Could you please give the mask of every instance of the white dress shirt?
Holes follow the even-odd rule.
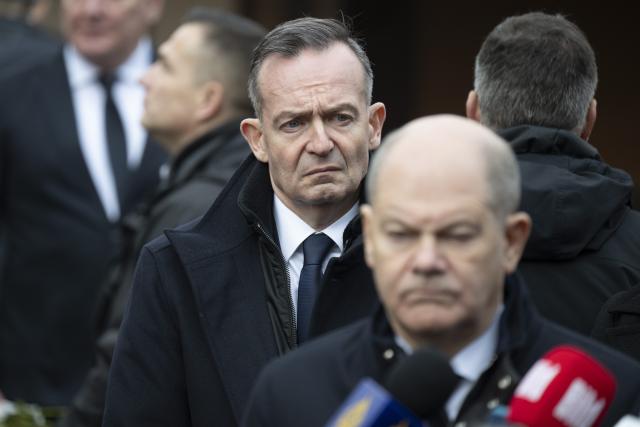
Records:
[[[105,105],[106,95],[98,79],[101,70],[82,56],[71,44],[64,47],[64,59],[71,89],[71,94],[81,151],[93,183],[108,219],[115,222],[120,218],[120,206],[115,182],[109,158],[106,136],[105,113]],[[153,49],[151,41],[143,37],[130,57],[116,70],[117,79],[113,85],[112,93],[122,121],[127,143],[127,158],[129,167],[134,170],[141,162],[144,152],[147,135],[140,122],[143,113],[144,89],[139,80],[153,60]]]
[[[292,299],[295,311],[297,312],[297,302],[299,279],[304,260],[302,245],[305,239],[316,231],[293,212],[274,194],[274,215],[282,254],[286,262],[289,273]],[[358,214],[358,204],[356,203],[348,212],[321,232],[327,235],[335,244],[323,261],[322,269],[324,273],[330,258],[340,256],[344,248],[343,235],[348,223]]]
[[[499,322],[505,306],[500,305],[492,322],[485,332],[461,350],[450,360],[450,364],[455,374],[462,378],[447,401],[445,407],[449,420],[455,420],[467,395],[471,390],[473,386],[483,373],[490,367],[493,362],[495,353],[497,347],[499,334]],[[413,352],[412,347],[401,337],[396,335],[395,339],[398,346],[408,354]]]

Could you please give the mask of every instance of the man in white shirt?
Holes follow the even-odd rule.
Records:
[[[270,360],[323,333],[370,314],[376,302],[371,274],[364,262],[358,210],[363,180],[367,170],[370,152],[378,147],[385,114],[384,104],[371,102],[373,74],[365,52],[353,39],[343,23],[333,20],[305,18],[284,23],[267,34],[254,51],[249,81],[249,92],[257,117],[243,120],[240,128],[255,155],[246,160],[201,221],[171,232],[147,245],[141,252],[128,310],[122,324],[111,369],[104,422],[105,426],[147,425],[162,426],[238,426],[249,392],[260,369]]]
[[[520,192],[519,172],[515,157],[508,145],[490,130],[470,120],[453,116],[435,116],[415,120],[387,137],[371,165],[367,183],[368,204],[361,206],[366,261],[372,269],[382,306],[375,316],[325,336],[267,366],[256,383],[244,422],[246,426],[281,426],[324,425],[359,381],[368,376],[382,384],[394,363],[419,348],[436,349],[449,358],[452,369],[460,379],[440,412],[426,415],[429,426],[466,425],[487,421],[490,411],[499,405],[508,405],[517,384],[533,363],[556,345],[569,344],[580,348],[606,366],[616,378],[617,393],[602,424],[611,425],[623,415],[638,409],[640,384],[633,378],[640,374],[640,365],[589,339],[561,328],[545,320],[536,312],[524,291],[524,285],[513,273],[521,256],[531,225],[529,215],[517,211]],[[433,391],[425,390],[423,395],[434,395]],[[358,416],[367,417],[366,410]]]
[[[0,82],[0,295],[0,388],[7,397],[48,405],[67,405],[93,360],[93,325],[96,296],[120,247],[119,217],[134,207],[157,183],[159,167],[166,157],[161,147],[147,143],[147,135],[139,122],[143,108],[144,91],[138,80],[153,60],[153,46],[146,32],[160,18],[164,0],[61,0],[62,26],[67,42],[58,54]]]

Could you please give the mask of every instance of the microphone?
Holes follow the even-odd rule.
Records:
[[[442,407],[456,386],[459,379],[453,372],[446,357],[430,349],[422,348],[397,363],[390,372],[385,382],[386,389],[369,378],[362,379],[325,426],[330,427],[387,427],[400,424],[407,427],[423,427],[422,420],[431,416]]]
[[[594,427],[599,425],[615,394],[616,384],[613,375],[596,360],[577,348],[569,346],[554,347],[531,367],[517,387],[510,403],[506,420],[511,423],[532,427]]]
[[[640,427],[640,418],[630,415],[626,415],[618,421],[614,426],[615,427]]]
[[[407,408],[398,402],[381,386],[370,378],[365,378],[359,382],[355,388],[325,426],[326,427],[387,427],[397,425],[409,427],[421,427],[423,422]]]

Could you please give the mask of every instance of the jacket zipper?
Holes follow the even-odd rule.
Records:
[[[271,236],[265,230],[260,223],[256,223],[256,226],[261,235],[266,238],[279,255],[281,263],[284,268],[285,273],[289,299],[289,312],[291,325],[293,330],[292,339],[289,343],[291,349],[295,349],[297,346],[297,319],[295,311],[293,309],[293,298],[291,292],[291,287],[289,271],[287,267],[286,262],[278,246]]]

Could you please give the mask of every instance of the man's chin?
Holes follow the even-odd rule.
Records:
[[[422,310],[428,310],[430,313],[416,313],[414,316],[407,312],[400,321],[405,329],[413,335],[418,336],[430,337],[439,336],[451,330],[456,326],[456,320],[450,316],[451,307],[447,312],[443,307],[433,303],[430,307],[423,307]]]
[[[307,204],[316,206],[333,205],[343,203],[353,195],[340,191],[332,191],[328,189],[324,191],[320,191],[307,198]]]
[[[100,64],[109,62],[111,56],[114,49],[113,44],[110,40],[100,37],[84,37],[74,40],[74,45],[81,55],[94,64]]]

